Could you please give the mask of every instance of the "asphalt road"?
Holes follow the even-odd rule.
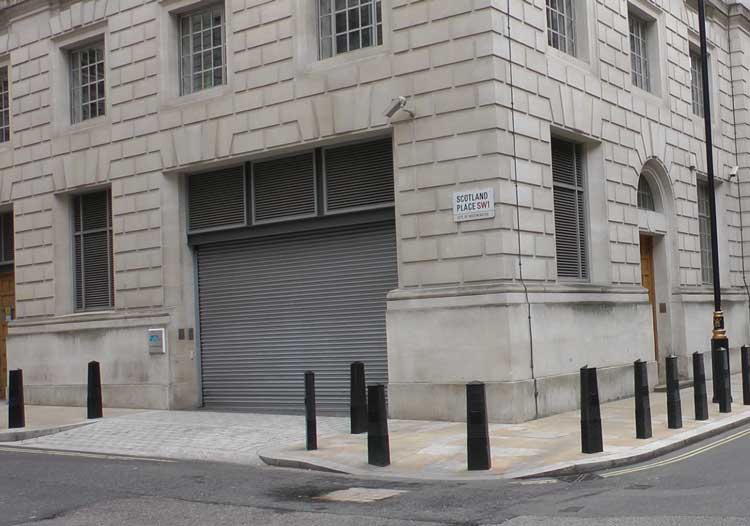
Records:
[[[0,447],[0,526],[17,525],[73,526],[160,525],[369,526],[435,525],[439,524],[524,526],[735,525],[750,525],[750,434],[739,429],[646,465],[584,477],[580,480],[520,482],[443,483],[367,481],[349,477],[301,471],[192,462],[171,462],[63,454],[51,452],[32,453]],[[331,491],[362,488],[403,492],[384,500],[366,503],[329,502],[320,499]]]

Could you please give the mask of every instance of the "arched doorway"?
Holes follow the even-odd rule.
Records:
[[[637,189],[640,249],[641,284],[648,292],[648,297],[651,310],[653,341],[653,358],[659,365],[659,378],[661,384],[664,380],[664,358],[673,352],[672,331],[672,276],[676,275],[671,267],[677,262],[672,232],[673,202],[672,186],[665,168],[658,160],[654,159],[648,161],[640,173]]]
[[[652,312],[652,325],[654,344],[655,359],[659,362],[658,326],[656,296],[656,285],[654,271],[654,234],[640,231],[640,249],[641,283],[643,287],[647,289],[648,293],[649,301]],[[637,193],[637,201],[639,210],[656,213],[655,202],[653,191],[647,177],[642,174],[639,178]]]

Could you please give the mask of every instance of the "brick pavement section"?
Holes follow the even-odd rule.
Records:
[[[14,446],[137,456],[190,460],[203,460],[254,465],[262,464],[257,455],[257,450],[304,442],[305,436],[304,416],[271,415],[239,413],[218,413],[199,411],[151,411],[142,413],[103,420],[94,424],[53,435],[17,442]],[[318,431],[320,437],[348,432],[349,424],[348,418],[318,417]]]

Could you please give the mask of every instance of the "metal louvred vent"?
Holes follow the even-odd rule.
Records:
[[[336,211],[393,204],[394,198],[393,165],[392,143],[390,138],[383,140],[327,149],[324,152],[326,207],[328,211]]]
[[[557,269],[558,277],[580,279],[588,279],[588,265],[587,261],[583,169],[580,146],[553,138],[551,147],[554,190],[554,208]]]
[[[74,230],[76,308],[80,310],[110,308],[114,305],[112,243],[111,199],[109,190],[76,196],[74,200]]]
[[[580,147],[574,143],[553,139],[551,148],[552,154],[553,180],[555,184],[562,184],[579,187],[583,187],[583,167],[581,162]]]
[[[14,234],[13,211],[0,215],[0,223],[1,233],[0,237],[1,253],[1,259],[0,263],[12,263],[14,259]]]
[[[213,172],[191,175],[188,184],[188,202],[189,228],[191,232],[210,229],[238,227],[246,225],[246,199],[244,167],[238,166]]]
[[[314,154],[311,152],[295,156],[255,163],[253,165],[253,210],[254,222],[265,222],[308,217],[316,215],[316,199]]]

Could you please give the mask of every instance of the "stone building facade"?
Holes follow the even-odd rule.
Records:
[[[684,376],[689,376],[689,354],[709,347],[713,292],[707,276],[704,133],[696,82],[697,10],[691,0],[362,0],[345,2],[308,0],[0,0],[0,72],[7,71],[8,140],[0,143],[0,207],[13,213],[15,308],[8,325],[7,365],[24,370],[28,402],[77,405],[85,401],[85,363],[101,361],[106,405],[186,409],[204,404],[213,386],[282,381],[286,370],[260,367],[236,378],[206,371],[246,369],[222,360],[222,338],[237,328],[215,303],[234,291],[205,292],[231,255],[210,247],[236,247],[240,238],[274,238],[261,251],[281,255],[287,230],[272,231],[256,213],[258,195],[282,185],[274,160],[305,157],[331,177],[337,147],[387,142],[392,159],[393,199],[366,212],[393,223],[394,283],[381,297],[390,410],[393,417],[462,419],[465,382],[484,380],[493,421],[522,421],[576,407],[579,367],[599,366],[601,398],[612,399],[632,393],[632,361],[648,360],[653,384],[659,382],[664,356],[678,354]],[[750,11],[740,2],[708,1],[709,66],[715,145],[721,274],[729,339],[734,348],[748,341],[750,300],[745,274],[750,201]],[[240,226],[191,231],[194,185],[202,181],[210,197],[232,174],[244,182]],[[495,217],[456,222],[454,193],[492,189]],[[331,204],[318,202],[308,224],[334,228]],[[237,193],[230,190],[213,205],[228,214]],[[239,345],[237,353],[252,367],[253,345]],[[389,118],[384,111],[400,96],[406,105]],[[241,308],[260,310],[271,290]],[[231,392],[216,395],[217,407],[234,399]],[[333,349],[339,337],[332,332],[320,339]],[[367,177],[367,157],[353,171]],[[353,212],[338,221],[366,222]],[[254,259],[261,248],[248,245],[247,254]],[[337,363],[346,378],[346,353]]]

